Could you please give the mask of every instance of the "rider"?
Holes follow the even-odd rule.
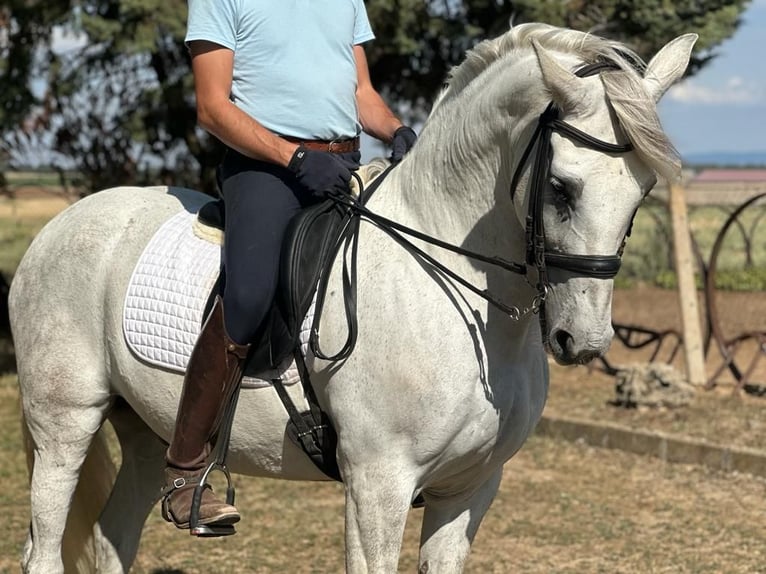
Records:
[[[203,473],[210,450],[210,440],[219,425],[223,407],[238,385],[245,359],[274,297],[282,236],[289,220],[301,209],[321,199],[327,190],[348,190],[352,170],[359,166],[359,134],[361,130],[393,146],[392,161],[399,161],[417,139],[414,131],[400,122],[372,86],[362,43],[374,38],[362,0],[276,0],[252,2],[237,0],[190,0],[186,42],[191,54],[199,124],[228,147],[219,172],[225,207],[226,232],[223,256],[226,284],[201,331],[189,361],[172,440],[166,454],[165,517],[179,528],[188,528],[193,490]],[[241,518],[236,509],[205,489],[201,500],[199,524],[210,525],[232,524]]]

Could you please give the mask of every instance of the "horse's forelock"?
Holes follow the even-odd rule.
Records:
[[[640,156],[650,167],[663,176],[671,178],[676,177],[680,170],[680,161],[678,153],[666,136],[658,118],[655,101],[645,92],[641,75],[645,66],[641,58],[624,44],[579,31],[555,27],[545,24],[533,23],[514,26],[505,34],[497,38],[481,42],[468,53],[465,60],[451,71],[448,83],[437,99],[433,110],[457,96],[475,79],[496,62],[514,51],[522,49],[532,50],[531,40],[535,40],[545,49],[574,54],[585,63],[608,61],[616,65],[619,70],[602,72],[602,80],[608,97],[624,131]]]
[[[655,101],[647,93],[639,75],[622,72],[604,72],[601,76],[607,96],[617,116],[621,127],[635,148],[636,152],[646,164],[659,174],[668,179],[673,180],[680,176],[681,162],[679,154],[664,132],[657,113]]]

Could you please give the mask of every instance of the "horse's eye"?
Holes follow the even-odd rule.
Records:
[[[550,177],[550,184],[554,192],[563,199],[567,199],[568,197],[566,186],[562,181],[555,177]]]

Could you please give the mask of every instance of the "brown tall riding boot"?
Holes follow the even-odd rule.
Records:
[[[223,411],[240,382],[243,367],[250,345],[239,345],[228,336],[224,325],[223,300],[217,296],[214,305],[207,320],[203,326],[188,363],[172,441],[167,451],[166,484],[162,507],[164,518],[179,528],[189,528],[193,492],[206,468],[206,459],[210,452],[210,441],[220,423]],[[209,487],[205,487],[201,499],[199,525],[232,524],[239,520],[240,516],[236,508],[218,499]]]

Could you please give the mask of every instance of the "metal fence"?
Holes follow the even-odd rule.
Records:
[[[725,240],[735,233],[741,238],[745,268],[754,266],[755,251],[766,249],[766,240],[762,246],[756,239],[760,227],[766,219],[766,192],[755,192],[751,189],[744,194],[736,194],[739,199],[746,198],[736,206],[731,204],[732,194],[718,194],[719,201],[715,205],[729,213],[724,224],[717,233],[708,258],[704,258],[698,245],[692,237],[704,294],[703,314],[704,336],[704,348],[709,376],[706,387],[712,388],[733,380],[736,388],[752,394],[766,395],[766,381],[762,380],[766,361],[766,316],[759,328],[727,336],[721,325],[721,314],[727,310],[718,307],[716,276],[720,267],[720,257]],[[644,357],[649,351],[649,361],[654,361],[671,363],[678,358],[683,344],[683,333],[673,329],[660,330],[644,325],[614,323],[616,337],[627,350],[643,351]],[[614,374],[619,370],[605,358],[601,360],[601,366],[607,373]],[[667,224],[657,218],[658,233],[671,237],[670,231],[661,227]],[[700,202],[691,201],[690,205],[714,205],[709,194]],[[743,216],[748,213],[747,224]]]

